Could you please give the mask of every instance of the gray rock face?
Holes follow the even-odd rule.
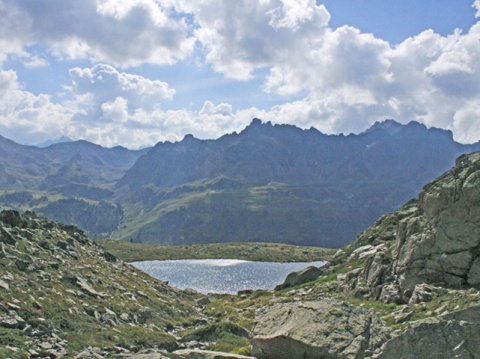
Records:
[[[26,323],[24,319],[19,316],[14,312],[9,312],[9,314],[0,315],[0,327],[6,328],[19,329],[24,329],[26,325]]]
[[[417,285],[423,283],[439,287],[456,288],[466,288],[471,287],[480,289],[480,152],[459,157],[454,168],[424,187],[416,201],[412,201],[393,214],[384,216],[384,220],[393,219],[398,221],[394,238],[387,247],[380,251],[372,252],[361,276],[364,280],[371,296],[384,302],[399,302],[408,303]],[[367,230],[359,237],[364,240],[371,233]],[[354,284],[349,290],[353,293],[355,289]],[[380,237],[381,233],[375,234]]]
[[[409,306],[417,303],[428,302],[432,299],[434,295],[445,294],[448,290],[444,288],[438,287],[433,286],[422,283],[415,286],[413,293],[409,301]]]
[[[390,331],[376,315],[366,310],[335,299],[324,299],[317,301],[285,303],[277,303],[270,307],[264,307],[256,313],[252,344],[252,355],[260,359],[293,359],[342,358],[363,358],[380,346],[389,338]]]
[[[426,358],[447,359],[456,358],[475,359],[480,358],[479,346],[480,340],[480,325],[467,322],[445,321],[441,321],[434,323],[424,323],[408,331],[403,335],[394,339],[387,343],[382,353],[375,358],[382,359],[407,359]]]
[[[415,285],[422,282],[456,288],[471,286],[477,287],[480,282],[479,270],[480,244],[480,152],[460,157],[457,161],[456,167],[442,176],[437,180],[424,187],[419,197],[419,207],[421,215],[401,221],[398,230],[397,245],[393,253],[394,257],[394,267],[402,294],[405,299],[411,293]]]
[[[291,287],[312,281],[316,280],[323,272],[321,269],[313,266],[310,266],[305,269],[298,271],[293,272],[288,275],[283,283],[276,286],[274,290],[280,290],[286,288]]]
[[[378,359],[405,359],[428,358],[444,359],[459,358],[477,359],[480,358],[480,307],[476,306],[465,310],[420,323],[399,336],[387,341],[383,347],[381,354],[374,357]]]

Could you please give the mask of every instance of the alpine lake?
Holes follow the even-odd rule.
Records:
[[[301,270],[311,266],[320,267],[324,265],[326,261],[308,262],[290,262],[286,263],[272,262],[261,262],[232,259],[187,259],[183,260],[155,260],[130,263],[137,268],[163,281],[168,281],[169,285],[182,289],[190,288],[202,293],[224,293],[233,294],[244,290],[273,289],[277,285],[283,282],[289,273]]]

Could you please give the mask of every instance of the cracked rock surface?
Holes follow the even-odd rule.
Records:
[[[329,298],[316,301],[285,303],[277,303],[270,307],[265,307],[256,312],[256,321],[253,333],[253,345],[252,354],[260,359],[288,358],[292,359],[337,358],[362,358],[373,351],[389,338],[390,331],[374,313],[339,300]]]
[[[409,202],[396,212],[384,216],[371,228],[360,234],[357,241],[367,243],[375,250],[369,250],[371,254],[360,276],[361,280],[357,283],[351,283],[349,291],[353,294],[367,290],[372,298],[387,302],[408,303],[417,285],[423,283],[441,287],[457,289],[480,288],[480,152],[458,157],[455,167],[424,187],[417,199]],[[384,223],[394,223],[397,225],[388,227]]]
[[[403,334],[385,343],[380,355],[373,357],[379,359],[403,359],[426,358],[468,358],[475,359],[480,358],[479,346],[480,342],[480,306],[475,306],[466,310],[459,312],[424,321],[415,325]]]

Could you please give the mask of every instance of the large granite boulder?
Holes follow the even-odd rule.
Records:
[[[330,298],[316,301],[279,303],[262,308],[256,312],[252,343],[252,354],[259,359],[276,359],[361,358],[368,356],[388,339],[390,331],[376,315],[369,311],[339,300]]]

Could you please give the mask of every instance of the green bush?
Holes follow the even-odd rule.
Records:
[[[0,328],[0,344],[3,346],[22,347],[26,344],[25,343],[26,338],[24,334],[21,330],[17,329],[12,329]]]

